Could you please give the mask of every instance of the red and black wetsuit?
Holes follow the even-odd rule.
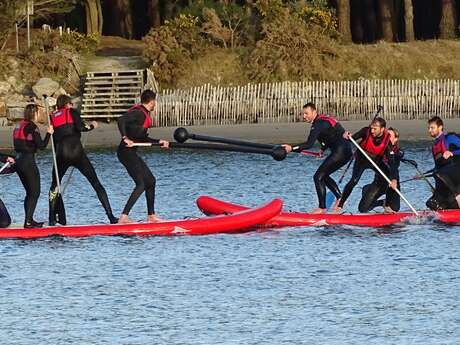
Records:
[[[357,140],[361,140],[360,145],[366,152],[389,178],[391,180],[396,178],[397,174],[397,167],[393,151],[393,146],[391,143],[389,133],[385,130],[383,134],[379,137],[374,138],[371,134],[370,127],[365,127],[353,135],[353,139]],[[370,162],[358,150],[356,157],[351,178],[345,187],[340,201],[338,206],[342,207],[356,185],[359,181],[364,171],[368,169],[371,169],[378,173]]]
[[[365,213],[377,207],[389,207],[394,211],[400,211],[400,198],[396,191],[389,187],[387,181],[380,175],[382,174],[376,172],[372,183],[365,185],[362,190],[362,198],[358,206],[359,212]],[[399,172],[400,162],[403,160],[404,152],[396,146],[393,146],[393,153],[395,161],[395,167],[397,170],[395,177],[398,182],[397,188],[400,189],[399,178]],[[379,199],[382,195],[386,195],[384,199]]]
[[[155,201],[155,190],[156,180],[148,166],[137,153],[137,147],[127,147],[123,139],[127,138],[135,142],[142,142],[159,143],[159,139],[153,139],[148,137],[148,130],[152,125],[151,117],[147,109],[142,105],[135,105],[125,114],[118,119],[118,126],[122,139],[117,151],[117,155],[120,161],[125,167],[136,185],[125,206],[122,213],[128,215],[130,211],[140,196],[145,190],[148,214],[151,215],[155,213],[154,203]]]
[[[460,138],[454,133],[442,134],[435,139],[432,146],[432,153],[435,164],[434,174],[435,184],[435,191],[432,196],[427,200],[426,204],[431,210],[450,209],[458,209],[459,207],[455,198],[460,192]],[[442,157],[445,151],[451,151],[454,155],[447,160]]]
[[[26,191],[26,196],[24,200],[25,219],[24,226],[29,226],[34,223],[33,218],[34,213],[40,193],[40,174],[35,159],[35,153],[39,150],[45,149],[48,144],[50,137],[48,132],[43,141],[42,139],[39,130],[33,121],[23,120],[17,124],[13,132],[13,138],[14,148],[17,153],[16,160],[16,171]]]
[[[332,151],[322,163],[313,176],[319,203],[319,208],[326,209],[326,186],[332,191],[337,198],[341,198],[341,193],[335,181],[329,176],[346,164],[351,159],[352,155],[351,143],[347,140],[343,139],[344,128],[333,117],[322,115],[317,115],[312,124],[308,138],[306,142],[293,147],[293,151],[298,152],[311,148],[317,140],[321,143],[323,151],[328,148]]]
[[[50,121],[54,128],[54,132],[53,136],[55,145],[59,179],[61,180],[70,166],[77,168],[87,179],[95,190],[100,201],[111,223],[115,223],[119,220],[113,214],[106,191],[100,182],[93,166],[87,156],[80,141],[81,133],[95,129],[92,125],[88,126],[84,124],[78,111],[71,108],[64,108],[53,112],[50,116]],[[56,215],[59,219],[59,223],[64,225],[66,222],[64,209],[62,199],[58,199],[57,209],[55,203],[50,202],[50,216],[49,223],[53,226],[56,222]],[[57,184],[54,169],[52,173],[53,178],[50,192],[54,191]]]

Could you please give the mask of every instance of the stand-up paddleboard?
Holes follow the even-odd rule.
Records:
[[[83,237],[101,235],[115,235],[148,236],[152,235],[161,236],[194,235],[204,235],[224,233],[238,233],[247,231],[256,225],[263,223],[281,213],[282,207],[282,200],[276,199],[269,203],[258,208],[245,210],[228,215],[222,215],[205,218],[182,220],[174,220],[155,223],[144,223],[122,224],[66,226],[60,226],[31,229],[0,229],[0,238],[16,238],[27,239],[54,236],[77,237]]]
[[[433,219],[445,223],[455,223],[460,222],[460,210],[446,210],[444,211],[425,211],[419,212],[419,217],[415,216],[413,212],[401,212],[389,214],[315,214],[295,212],[284,212],[266,222],[258,225],[265,227],[304,226],[327,225],[351,225],[375,227],[391,225],[406,222],[415,221],[426,218]],[[197,199],[197,205],[204,213],[209,215],[228,214],[241,211],[248,208],[243,206],[226,202],[207,196],[202,196]]]

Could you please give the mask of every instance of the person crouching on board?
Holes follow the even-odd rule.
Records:
[[[42,140],[39,129],[35,123],[38,118],[38,107],[34,104],[30,104],[25,107],[24,114],[24,119],[17,124],[13,131],[13,140],[14,148],[17,153],[16,160],[16,171],[26,191],[24,206],[25,215],[24,228],[37,228],[43,226],[43,222],[36,222],[33,217],[40,194],[40,176],[38,168],[36,164],[35,154],[38,150],[42,150],[46,148],[51,136],[54,132],[53,126],[49,125],[46,136]]]
[[[294,146],[286,144],[283,145],[287,153],[294,152],[299,152],[313,147],[316,141],[320,142],[322,146],[322,150],[329,148],[331,151],[330,155],[324,160],[313,176],[319,203],[318,208],[311,213],[326,213],[326,186],[331,190],[338,201],[342,195],[336,183],[331,177],[332,174],[348,163],[352,156],[351,143],[342,137],[345,131],[341,124],[331,116],[321,115],[317,113],[316,106],[312,103],[308,103],[303,106],[303,117],[305,121],[311,123],[311,129],[307,141],[301,144]]]
[[[3,165],[0,169],[1,171],[2,169],[1,174],[9,174],[14,172],[16,167],[12,166],[15,164],[15,159],[11,156],[0,153],[0,163]],[[6,207],[1,199],[0,200],[0,228],[5,228],[11,225],[11,218]]]
[[[148,134],[148,130],[152,125],[152,120],[149,113],[155,108],[156,102],[156,93],[150,90],[145,90],[141,95],[141,104],[136,105],[129,109],[127,113],[118,118],[118,127],[122,138],[117,151],[117,156],[135,183],[135,187],[126,204],[118,221],[120,223],[128,223],[133,222],[127,217],[130,211],[142,193],[145,192],[148,213],[147,222],[157,222],[162,221],[155,214],[154,201],[155,203],[155,190],[156,180],[149,168],[138,154],[135,143],[149,143],[160,144],[162,148],[169,148],[169,142],[165,140],[149,138]]]
[[[433,210],[452,209],[456,209],[460,208],[460,139],[456,133],[444,133],[443,128],[443,122],[440,117],[435,116],[428,120],[428,131],[430,135],[434,140],[432,146],[432,153],[435,164],[434,172],[435,186],[435,191],[426,203],[427,207]]]
[[[360,140],[359,144],[366,153],[390,179],[392,188],[397,188],[397,167],[393,150],[393,145],[390,139],[390,134],[386,128],[386,122],[382,117],[377,117],[371,122],[370,126],[363,128],[353,135],[348,131],[343,134],[344,139],[348,139],[352,136],[354,140]],[[353,166],[352,177],[345,187],[340,200],[337,206],[334,210],[335,213],[341,213],[344,204],[359,181],[365,170],[372,169],[376,174],[379,173],[361,152],[357,150],[355,162]]]
[[[364,186],[362,190],[362,197],[358,207],[360,213],[366,213],[377,207],[383,207],[386,214],[387,213],[392,213],[400,210],[400,197],[395,190],[389,187],[385,179],[377,172],[376,172],[372,183]],[[398,140],[399,142],[399,133],[397,129],[390,127],[388,131],[393,148],[390,154],[394,155],[396,171],[395,179],[398,181],[397,188],[400,189],[399,180],[399,167],[405,153],[399,147]],[[382,195],[386,195],[384,199],[379,199]],[[387,158],[385,163],[388,163]]]

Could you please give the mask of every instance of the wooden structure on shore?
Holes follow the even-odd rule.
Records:
[[[302,105],[308,102],[315,102],[320,112],[336,115],[340,120],[368,120],[380,104],[385,108],[382,114],[387,120],[402,119],[426,119],[431,116],[438,115],[444,118],[460,118],[460,80],[357,80],[355,81],[330,81],[288,82],[257,84],[249,84],[244,86],[224,87],[207,85],[181,90],[163,90],[159,92],[156,123],[161,126],[220,125],[259,123],[294,122],[301,120]]]

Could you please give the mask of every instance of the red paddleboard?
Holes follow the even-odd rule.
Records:
[[[427,211],[420,212],[420,217],[416,217],[412,212],[401,212],[390,214],[317,214],[294,212],[284,212],[264,223],[259,224],[259,226],[268,227],[301,226],[341,225],[352,225],[376,227],[381,226],[385,226],[400,223],[413,221],[420,225],[420,219],[425,218],[432,218],[445,223],[455,223],[460,222],[460,210],[437,211],[439,212]],[[209,215],[224,214],[229,214],[247,209],[247,207],[226,202],[207,196],[202,196],[197,199],[197,205],[204,213]]]
[[[83,237],[101,235],[119,235],[144,236],[151,235],[164,236],[187,235],[205,235],[223,233],[239,233],[247,231],[256,225],[263,223],[274,217],[280,213],[282,209],[282,200],[276,199],[269,203],[258,208],[242,210],[231,215],[223,215],[205,218],[182,220],[175,220],[153,223],[113,224],[97,225],[58,226],[33,229],[0,229],[0,238],[20,238],[25,239],[38,238],[52,236]]]

